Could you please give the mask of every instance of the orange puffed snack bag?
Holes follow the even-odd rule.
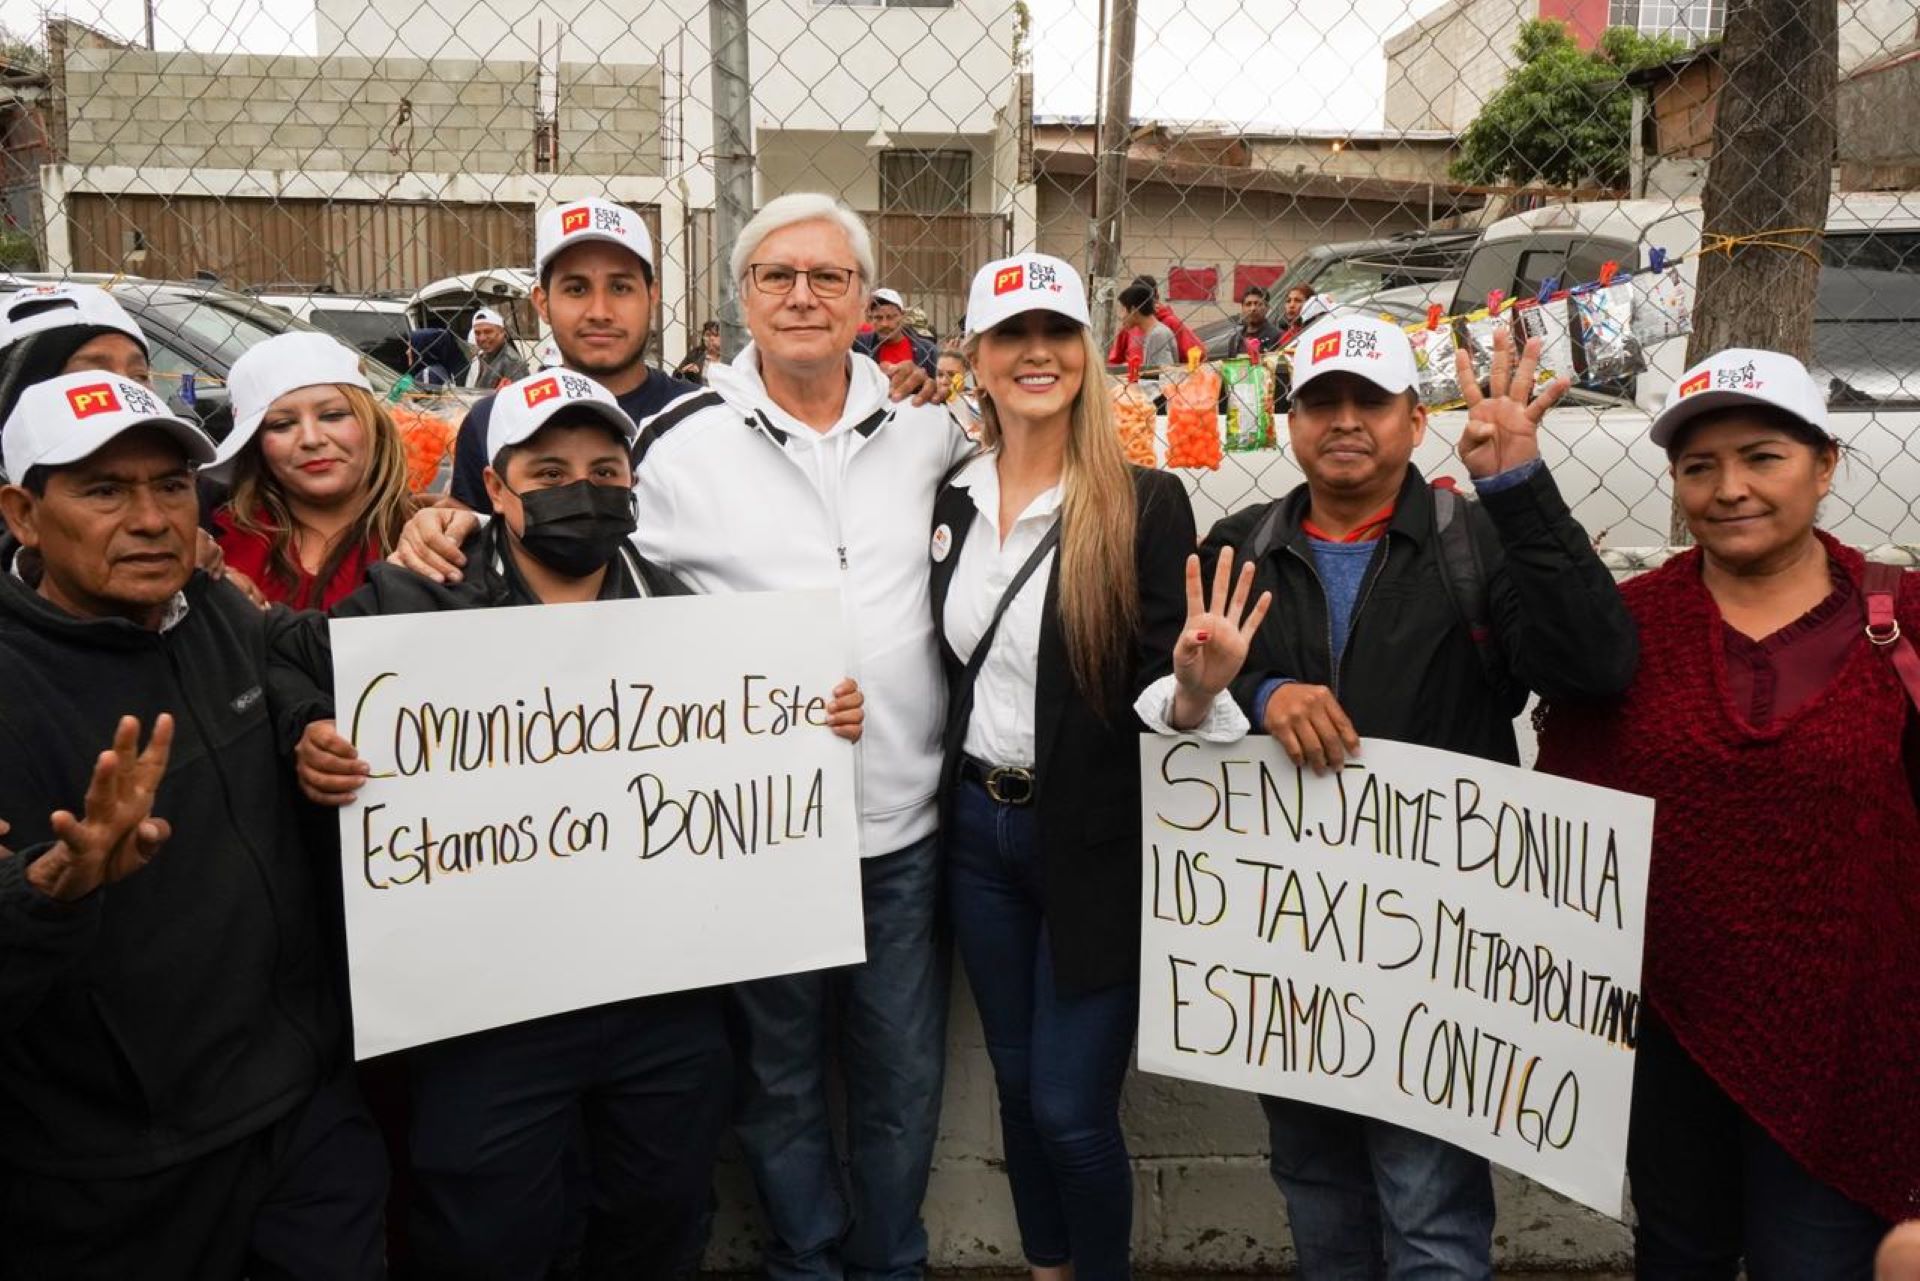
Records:
[[[1218,469],[1223,459],[1218,407],[1222,383],[1218,372],[1200,364],[1201,350],[1196,347],[1188,350],[1188,371],[1177,379],[1163,379],[1168,411],[1166,467]]]
[[[399,430],[405,452],[409,491],[417,494],[426,492],[436,478],[440,465],[455,441],[456,429],[452,423],[421,410],[401,405],[390,405],[389,409]]]
[[[1155,440],[1156,411],[1152,400],[1138,384],[1140,357],[1136,354],[1129,359],[1127,381],[1113,384],[1111,392],[1114,417],[1127,461],[1131,464],[1146,468],[1156,467]]]

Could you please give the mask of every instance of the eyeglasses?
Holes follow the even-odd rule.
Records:
[[[799,277],[806,277],[810,292],[817,298],[828,299],[844,296],[859,273],[857,269],[838,267],[820,267],[804,270],[781,264],[756,263],[748,266],[748,274],[755,288],[761,292],[777,296],[791,293]]]

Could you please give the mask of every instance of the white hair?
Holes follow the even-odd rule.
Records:
[[[778,196],[761,209],[740,232],[730,256],[730,276],[737,288],[744,282],[752,256],[767,237],[776,231],[798,224],[820,221],[831,223],[844,233],[861,274],[860,292],[867,295],[873,288],[876,270],[870,231],[862,218],[838,199],[825,193],[803,192]]]

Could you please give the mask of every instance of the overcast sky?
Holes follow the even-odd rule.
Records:
[[[1440,0],[1140,0],[1133,111],[1135,118],[1232,121],[1248,126],[1343,129],[1379,126],[1384,75],[1382,40],[1444,1]],[[166,48],[312,52],[315,41],[311,6],[301,0],[155,0],[157,45]],[[1042,115],[1091,115],[1095,106],[1097,0],[1033,0],[1036,112]],[[142,38],[143,0],[54,0],[53,9],[133,40]],[[33,0],[0,0],[0,20],[17,33],[35,30],[45,6]]]

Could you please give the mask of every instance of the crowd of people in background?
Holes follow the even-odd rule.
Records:
[[[1656,798],[1643,1015],[1628,1148],[1639,1277],[1867,1281],[1888,1229],[1920,1208],[1920,1030],[1919,681],[1920,577],[1874,566],[1816,525],[1841,449],[1806,368],[1777,352],[1721,351],[1684,375],[1651,425],[1695,547],[1618,588],[1540,454],[1541,423],[1567,382],[1537,379],[1541,346],[1499,333],[1485,382],[1459,357],[1468,410],[1457,449],[1474,497],[1434,486],[1411,461],[1428,428],[1408,338],[1394,325],[1248,289],[1234,339],[1264,353],[1295,343],[1285,427],[1303,483],[1199,530],[1179,479],[1125,461],[1105,370],[1178,363],[1198,341],[1144,279],[1120,291],[1121,335],[1102,353],[1086,288],[1070,263],[1026,253],[981,268],[958,340],[937,345],[883,285],[865,222],[828,195],[772,200],[741,232],[727,264],[750,343],[729,361],[716,323],[672,373],[646,362],[658,289],[652,240],[633,209],[589,199],[539,214],[533,299],[562,363],[529,374],[495,312],[475,316],[467,386],[505,385],[466,412],[448,496],[410,492],[398,429],[350,350],[311,332],[264,341],[232,367],[233,430],[217,445],[151,388],[145,336],[105,292],[78,284],[27,290],[0,308],[0,819],[11,825],[0,860],[0,1277],[688,1277],[700,1266],[721,1136],[735,1134],[762,1208],[770,1277],[919,1277],[929,1260],[923,1210],[940,1122],[951,956],[957,951],[985,1032],[1020,1243],[1035,1281],[1129,1278],[1135,1189],[1119,1111],[1137,1020],[1141,870],[1138,733],[1271,737],[1302,769],[1337,770],[1375,736],[1516,764],[1515,715],[1541,699],[1541,768]],[[328,619],[800,588],[840,591],[854,640],[827,721],[858,755],[864,963],[551,1015],[352,1065],[333,811],[358,796],[368,769],[334,720]],[[1296,1100],[1263,1097],[1272,1173],[1308,1281],[1492,1277],[1496,1203],[1488,1161],[1436,1137]],[[416,334],[415,375],[429,386],[461,380],[458,346]],[[1886,1241],[1884,1265],[1913,1259],[1912,1227]]]

